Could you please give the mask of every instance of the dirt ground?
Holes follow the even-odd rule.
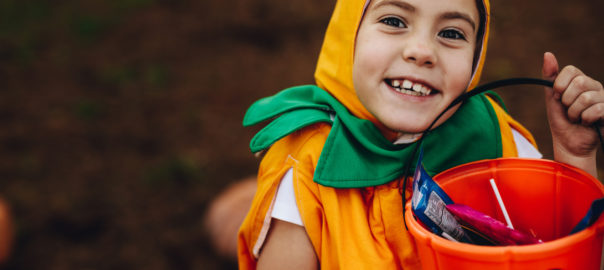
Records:
[[[242,128],[241,121],[245,110],[254,100],[290,86],[313,83],[313,70],[334,0],[247,0],[229,1],[159,0],[83,1],[3,0],[0,5],[0,195],[10,203],[15,218],[16,236],[13,253],[2,269],[234,269],[236,264],[215,255],[203,226],[203,216],[210,201],[230,183],[254,173],[259,162],[249,152],[247,145],[257,128]],[[601,20],[604,1],[493,0],[492,31],[483,82],[511,77],[540,77],[542,52],[553,51],[563,65],[574,64],[600,81],[604,80],[604,27]],[[533,131],[546,158],[552,156],[541,87],[514,87],[499,91],[512,114]],[[599,152],[599,167],[604,177],[604,156]]]

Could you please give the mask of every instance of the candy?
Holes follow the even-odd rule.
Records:
[[[446,207],[449,212],[454,215],[458,222],[463,225],[474,229],[478,232],[487,237],[495,243],[499,245],[524,245],[541,243],[542,241],[531,235],[518,230],[509,228],[504,223],[474,209],[468,206],[461,204],[449,204]]]

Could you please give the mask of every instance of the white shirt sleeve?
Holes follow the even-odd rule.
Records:
[[[512,127],[512,132],[518,154],[518,157],[527,158],[541,158],[543,157],[541,153],[523,136],[516,130]]]
[[[302,226],[304,226],[301,217],[298,207],[297,207],[293,183],[293,168],[290,168],[283,177],[279,186],[277,192],[274,204],[272,209],[271,216],[274,218],[285,221]]]

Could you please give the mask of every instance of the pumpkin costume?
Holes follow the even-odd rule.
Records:
[[[420,269],[413,239],[405,229],[402,211],[401,183],[403,166],[410,159],[414,144],[392,144],[397,135],[379,123],[364,107],[356,96],[352,80],[352,65],[356,34],[367,3],[363,0],[338,0],[328,27],[315,74],[316,85],[299,86],[284,90],[273,96],[262,99],[252,105],[244,117],[244,125],[252,125],[271,120],[252,140],[250,146],[253,152],[266,151],[258,171],[258,188],[251,207],[238,235],[238,256],[240,269],[254,269],[271,222],[271,211],[277,189],[283,176],[289,169],[293,169],[293,183],[297,205],[306,231],[317,255],[321,269]],[[500,105],[487,95],[478,95],[469,99],[445,122],[431,132],[424,140],[424,166],[431,175],[458,165],[476,160],[518,156],[512,132],[512,127],[534,144],[534,140],[528,131],[510,117]],[[486,51],[489,16],[489,2],[485,0],[483,8],[483,35],[476,54],[474,74],[469,89],[478,83]],[[410,186],[405,188],[404,196],[410,197]]]

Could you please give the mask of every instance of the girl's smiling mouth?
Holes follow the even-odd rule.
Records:
[[[410,80],[406,79],[385,79],[385,83],[395,90],[400,93],[406,94],[414,96],[427,96],[433,93],[438,92],[429,86],[418,82],[414,82]]]

